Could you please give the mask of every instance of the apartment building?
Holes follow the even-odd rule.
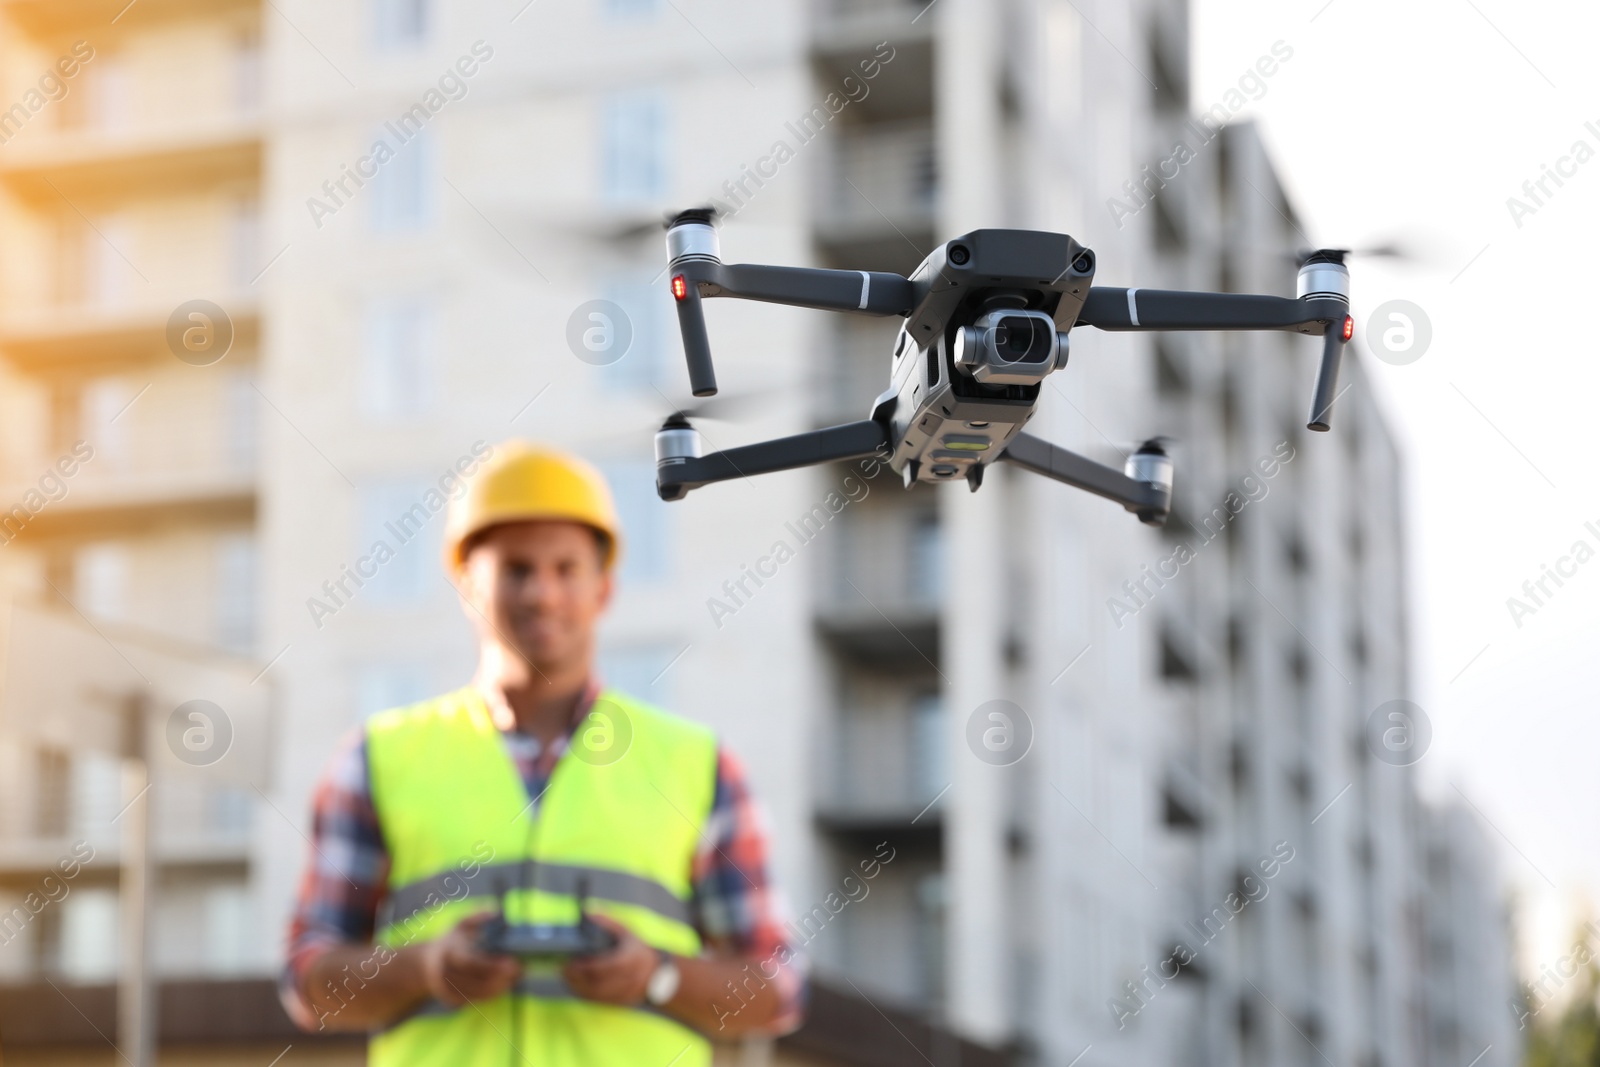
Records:
[[[82,440],[93,453],[8,535],[0,561],[11,597],[0,890],[19,900],[81,838],[97,844],[80,883],[0,952],[0,1041],[11,1059],[64,1054],[105,1062],[115,969],[119,710],[145,693],[158,748],[171,707],[200,696],[221,704],[240,736],[210,777],[166,765],[155,796],[155,956],[164,1055],[268,1061],[287,1045],[331,1063],[359,1061],[359,1043],[296,1038],[276,1010],[270,983],[305,849],[309,791],[339,739],[371,712],[460,684],[472,666],[472,634],[437,566],[441,478],[511,435],[558,441],[598,461],[616,485],[629,542],[602,658],[608,680],[714,726],[746,762],[773,825],[777,867],[817,976],[812,1026],[745,1062],[944,1062],[1421,1065],[1435,1018],[1468,1002],[1426,984],[1423,821],[1409,770],[1373,756],[1366,723],[1381,703],[1407,695],[1398,459],[1356,358],[1330,436],[1303,432],[1316,345],[1291,336],[1075,336],[1071,366],[1051,379],[1032,432],[1108,462],[1158,432],[1177,439],[1178,510],[1165,532],[1061,485],[998,468],[980,491],[902,487],[856,464],[709,487],[669,506],[654,498],[651,429],[688,395],[663,270],[662,212],[716,199],[728,260],[908,271],[941,239],[987,225],[1067,231],[1096,250],[1105,284],[1289,293],[1304,235],[1251,129],[1202,136],[1188,95],[1186,5],[1168,0],[1084,9],[1068,0],[835,0],[747,5],[618,0],[551,6],[471,0],[368,0],[364,3],[0,0],[0,79],[29,114],[0,146],[4,482],[17,502]],[[886,381],[893,324],[728,301],[709,308],[726,406],[699,427],[714,448],[862,417]],[[93,659],[103,682],[63,732],[31,726],[46,669]],[[1018,747],[984,763],[966,739],[999,700]],[[881,874],[837,912],[824,905],[865,858],[890,854]],[[781,540],[792,550],[754,595],[733,585]],[[54,69],[67,89],[32,109],[26,94]],[[390,551],[374,578],[346,577],[380,540]],[[1193,551],[1174,579],[1145,577],[1183,544]],[[1455,883],[1493,896],[1475,853]],[[1196,149],[1171,179],[1158,166],[1182,140]],[[831,492],[848,502],[825,522],[812,517]]]

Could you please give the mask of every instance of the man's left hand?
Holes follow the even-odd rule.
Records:
[[[614,948],[602,954],[573,958],[564,964],[562,974],[569,987],[582,998],[628,1007],[636,1006],[644,1001],[648,983],[660,961],[658,953],[624,926],[604,916],[591,916],[593,922],[615,935],[618,942]]]

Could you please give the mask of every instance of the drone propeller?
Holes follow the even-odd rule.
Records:
[[[1385,259],[1408,264],[1430,264],[1439,259],[1429,244],[1420,241],[1389,238],[1374,243],[1350,248],[1332,248],[1314,249],[1305,246],[1285,255],[1299,265],[1314,261],[1344,263],[1348,258],[1367,259]]]
[[[766,398],[783,390],[777,386],[718,395],[714,397],[702,398],[693,403],[676,407],[664,416],[667,421],[687,425],[690,419],[706,419],[726,422],[737,421],[740,414],[757,410],[763,406]],[[657,393],[661,400],[671,403],[665,396]]]

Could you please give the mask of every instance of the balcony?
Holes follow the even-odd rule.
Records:
[[[828,156],[821,165],[815,207],[818,235],[823,242],[840,250],[841,255],[862,245],[894,243],[897,256],[904,259],[906,240],[918,243],[918,235],[927,236],[934,228],[938,203],[938,184],[934,134],[931,124],[922,120],[840,128],[836,138],[824,143]]]
[[[240,866],[247,860],[254,798],[250,786],[267,781],[270,684],[253,661],[126,624],[103,620],[92,626],[71,610],[14,601],[0,617],[0,734],[7,742],[3,760],[13,771],[0,781],[0,883],[53,867],[81,839],[96,849],[91,868],[97,878],[117,865],[121,830],[115,822],[125,803],[118,755],[129,709],[144,708],[144,750],[149,754],[153,777],[153,852],[166,866]],[[201,693],[223,711],[228,748],[206,767],[189,766],[168,749],[166,734],[170,712]]]
[[[54,410],[56,449],[38,446],[11,459],[0,477],[0,540],[92,533],[102,535],[136,525],[158,513],[164,518],[249,520],[253,516],[257,491],[256,454],[259,401],[249,370],[209,368],[203,374],[177,365],[141,373],[91,378]]]
[[[115,132],[77,131],[17,138],[0,157],[0,177],[18,196],[38,202],[58,202],[61,198],[105,201],[155,193],[171,196],[228,182],[256,179],[262,171],[263,141],[260,125],[252,120],[226,118],[210,123],[163,129],[133,129]]]
[[[816,815],[819,823],[834,832],[867,834],[918,831],[936,837],[941,820],[937,800],[949,784],[945,717],[937,690],[898,691],[880,684],[867,696],[857,689],[835,719],[830,746],[825,751],[817,788]]]
[[[901,320],[836,315],[831,321],[832,334],[825,357],[820,363],[822,378],[816,393],[815,421],[820,427],[866,418],[874,401],[889,385],[892,347]]]
[[[903,667],[930,672],[938,657],[940,600],[942,595],[942,538],[936,512],[924,502],[915,506],[887,495],[902,492],[893,474],[885,472],[873,483],[862,482],[869,495],[840,515],[837,529],[827,543],[830,555],[815,607],[816,626],[843,659],[876,667]]]
[[[116,19],[119,26],[149,22],[154,20],[216,15],[229,10],[246,10],[259,7],[259,0],[141,0],[131,6],[127,0],[0,0],[0,11],[29,33],[38,37],[46,37],[109,25]]]
[[[174,358],[167,344],[168,320],[174,308],[193,294],[189,292],[159,304],[143,300],[136,304],[120,303],[65,302],[40,308],[13,311],[0,318],[0,354],[20,369],[35,372],[69,364],[126,364],[148,360],[166,361]],[[222,301],[234,329],[232,352],[254,350],[259,337],[259,310],[252,297],[228,300],[225,296]]]
[[[931,6],[927,0],[814,0],[812,9],[813,49],[824,55],[842,52],[863,52],[870,55],[870,46],[884,40],[893,42],[897,52],[903,47],[931,40],[936,19],[919,17],[922,12]]]

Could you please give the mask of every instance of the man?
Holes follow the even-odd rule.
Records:
[[[595,672],[596,626],[612,595],[621,536],[610,492],[595,469],[572,457],[514,442],[500,446],[450,506],[443,555],[481,648],[471,684],[432,700],[380,713],[355,730],[315,792],[312,850],[291,928],[283,1001],[301,1027],[372,1030],[368,1061],[376,1067],[404,1064],[694,1067],[711,1063],[708,1036],[785,1033],[799,1023],[803,983],[767,874],[767,843],[739,764],[705,729],[602,686]],[[617,939],[610,950],[543,966],[484,950],[483,927],[501,908],[510,923],[576,924],[583,913]]]

